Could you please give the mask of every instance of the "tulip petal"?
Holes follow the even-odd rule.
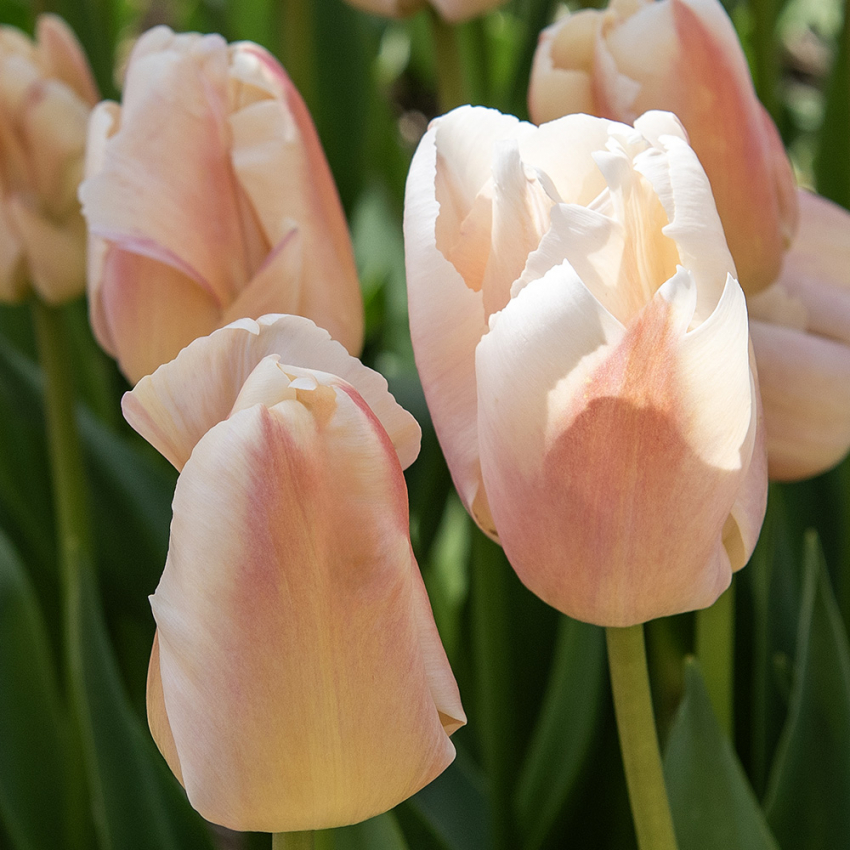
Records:
[[[593,60],[593,47],[603,18],[596,9],[581,9],[541,32],[534,58],[528,97],[529,113],[536,124],[542,124],[560,117],[564,114],[562,104],[569,103],[573,113],[591,113],[595,111],[591,75]]]
[[[100,95],[80,44],[70,27],[59,16],[51,14],[41,14],[36,21],[36,38],[40,51],[49,70],[49,75],[63,81],[92,108],[100,99]]]
[[[152,604],[159,629],[159,657],[164,700],[190,801],[206,818],[238,830],[295,831],[357,822],[390,808],[434,778],[455,756],[432,698],[415,620],[417,570],[409,545],[404,481],[392,447],[361,399],[339,388],[334,416],[321,425],[299,401],[247,408],[215,426],[200,440],[177,482],[169,557]]]
[[[173,267],[144,256],[112,246],[106,249],[103,272],[107,282],[102,288],[100,296],[100,317],[109,333],[100,338],[101,344],[117,358],[122,371],[132,381],[137,381],[174,357],[195,338],[206,333],[218,323],[219,312],[215,301],[191,279]],[[121,340],[120,348],[110,350],[106,340]]]
[[[5,303],[17,301],[25,295],[27,288],[26,276],[24,272],[22,249],[18,238],[11,226],[2,196],[0,193],[0,301]]]
[[[347,226],[337,191],[312,120],[300,95],[275,60],[258,46],[245,44],[236,48],[232,74],[245,83],[266,86],[278,99],[255,102],[231,114],[229,121],[233,134],[232,162],[237,177],[261,222],[270,245],[278,244],[286,235],[292,221],[299,222],[303,256],[307,259],[310,285],[300,288],[297,312],[325,328],[353,354],[358,354],[362,346],[363,324],[362,298]],[[276,306],[273,312],[286,312],[282,306]]]
[[[218,325],[225,325],[244,317],[257,317],[276,312],[300,315],[305,315],[300,306],[304,272],[303,267],[303,244],[302,233],[296,224],[290,220],[288,229],[275,247],[270,251],[252,279],[226,311]],[[317,320],[319,326],[332,330]]]
[[[716,210],[710,184],[696,155],[682,137],[680,124],[670,113],[648,112],[636,121],[635,125],[655,146],[636,157],[635,168],[646,177],[664,207],[669,222],[663,229],[664,234],[677,243],[681,264],[692,272],[697,283],[699,294],[696,316],[700,321],[711,315],[722,295],[727,275],[736,276],[735,265],[727,247],[722,224]]]
[[[413,461],[419,452],[420,430],[413,417],[399,406],[389,392],[384,378],[352,357],[322,329],[303,317],[269,315],[257,321],[244,319],[196,340],[181,351],[175,360],[140,381],[132,392],[125,394],[122,403],[125,419],[179,470],[183,468],[199,440],[215,425],[228,417],[247,378],[265,356],[277,353],[282,364],[318,370],[336,376],[354,387],[367,403],[389,435],[404,469]]]
[[[183,784],[182,771],[163,697],[160,663],[159,636],[155,632],[148,673],[146,693],[146,704],[148,721],[152,736],[157,746],[176,778]]]
[[[718,467],[700,456],[700,450],[714,458],[728,448],[721,436],[707,447],[690,442],[708,431],[707,423],[693,421],[697,374],[710,366],[705,355],[713,346],[707,335],[685,334],[695,303],[692,278],[684,271],[666,283],[625,332],[573,278],[571,284],[560,266],[527,286],[491,324],[491,332],[481,341],[476,362],[479,385],[481,463],[491,507],[505,552],[523,582],[545,601],[573,617],[602,625],[623,626],[711,604],[731,580],[731,566],[722,535],[745,470]],[[723,332],[715,347],[733,344],[743,306],[732,287],[716,321]],[[750,411],[736,410],[725,428],[749,436]],[[580,307],[560,293],[568,291],[586,306]],[[743,312],[744,364],[746,368],[746,316]],[[725,397],[714,416],[727,412]]]
[[[67,221],[64,226],[60,226],[33,211],[16,197],[11,197],[7,207],[27,260],[32,286],[47,303],[58,304],[70,299],[83,292],[85,285],[85,226],[81,217]]]
[[[850,447],[850,349],[844,344],[795,329],[751,319],[750,328],[758,366],[767,435],[767,447],[770,477],[777,480],[796,480],[814,476],[836,465]]]
[[[218,36],[171,36],[175,41],[186,38],[191,50],[163,49],[149,56],[150,44],[168,36],[169,30],[155,29],[141,37],[129,64],[120,127],[110,141],[100,170],[88,177],[79,190],[90,232],[100,238],[147,246],[146,252],[190,274],[221,305],[230,302],[251,275],[242,235],[238,191],[229,158],[227,128],[223,116],[226,94],[228,59],[227,44]]]
[[[440,248],[440,222],[444,222],[446,242],[450,244],[476,198],[477,188],[466,185],[463,163],[455,168],[451,154],[438,155],[437,140],[441,137],[450,150],[456,150],[470,170],[475,168],[482,186],[489,178],[474,149],[460,144],[460,134],[438,134],[445,121],[461,113],[466,128],[488,129],[491,134],[505,125],[489,110],[475,110],[485,120],[477,123],[467,110],[458,110],[434,122],[417,149],[408,176],[405,195],[404,234],[411,334],[419,374],[440,442],[462,502],[487,533],[495,533],[480,478],[477,437],[474,350],[486,327],[482,294],[468,287],[462,276]],[[439,178],[438,157],[451,171]]]

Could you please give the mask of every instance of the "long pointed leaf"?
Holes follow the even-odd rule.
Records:
[[[850,835],[850,716],[850,647],[829,581],[817,536],[808,534],[804,558],[805,572],[794,679],[789,715],[773,766],[765,806],[770,824],[781,846],[797,850],[817,850],[846,846]]]
[[[714,714],[697,662],[689,659],[685,671],[685,695],[668,739],[664,761],[665,776],[680,850],[778,850],[778,846],[768,827],[753,790],[728,740],[722,732]]]

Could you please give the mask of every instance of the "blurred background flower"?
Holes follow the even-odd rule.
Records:
[[[20,300],[32,287],[47,303],[60,303],[78,296],[85,286],[85,228],[76,194],[82,175],[87,122],[90,111],[99,98],[85,55],[71,29],[56,15],[40,15],[34,42],[14,27],[0,26],[0,301]]]

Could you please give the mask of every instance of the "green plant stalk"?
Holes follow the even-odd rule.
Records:
[[[64,676],[72,712],[75,704],[75,657],[72,649],[75,639],[83,565],[90,563],[86,555],[91,552],[91,533],[88,516],[85,472],[74,412],[74,386],[67,334],[61,311],[33,298],[32,310],[39,356],[44,376],[45,414],[57,527],[64,619]],[[72,760],[77,775],[69,777],[66,810],[70,846],[84,846],[88,827],[85,817],[86,784],[80,756]],[[71,734],[71,748],[79,749],[81,743],[75,732]]]
[[[678,850],[663,774],[651,698],[642,623],[628,628],[606,628],[609,663],[616,717],[634,825],[640,850]]]
[[[734,660],[734,582],[718,599],[713,605],[696,613],[696,653],[717,720],[729,739],[733,740],[734,727],[733,702]]]
[[[310,831],[302,832],[290,832],[274,833],[272,840],[272,850],[314,850],[315,845],[314,838],[314,833]]]
[[[429,7],[428,13],[430,18],[436,69],[439,106],[440,113],[445,113],[459,106],[469,102],[466,89],[460,45],[456,28],[442,19],[438,13]]]
[[[513,755],[513,746],[516,739],[513,708],[515,698],[509,673],[511,653],[509,634],[510,613],[508,605],[508,565],[500,548],[476,529],[473,533],[471,560],[472,649],[476,683],[477,724],[484,765],[489,780],[492,830],[492,845],[495,850],[511,850],[518,845],[514,839],[513,810],[513,790],[516,777],[516,766]]]

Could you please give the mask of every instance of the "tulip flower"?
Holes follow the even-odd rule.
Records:
[[[420,431],[413,418],[395,403],[382,377],[365,367],[308,320],[291,316],[268,316],[256,321],[241,320],[194,342],[124,396],[126,419],[181,471],[174,495],[170,547],[163,577],[151,601],[157,626],[148,679],[148,716],[156,742],[195,808],[207,819],[234,829],[272,832],[308,830],[357,822],[389,809],[435,778],[455,757],[448,735],[465,722],[456,686],[437,633],[409,540],[406,490],[402,471],[418,454]]]
[[[850,213],[831,202],[800,189],[800,231],[785,261],[780,277],[771,287],[749,300],[751,333],[758,365],[765,416],[770,477],[784,481],[810,477],[836,465],[850,449]]]
[[[480,15],[504,4],[507,0],[429,0],[430,4],[443,19],[452,23],[458,23]],[[411,15],[428,5],[425,0],[347,0],[349,4],[364,11],[378,15],[394,18],[399,18]]]
[[[538,124],[570,113],[583,112],[629,123],[648,109],[673,111],[680,119],[708,177],[742,287],[748,296],[768,286],[778,275],[784,253],[795,233],[797,212],[793,174],[775,125],[757,98],[744,54],[728,16],[718,0],[613,0],[606,11],[582,10],[563,18],[542,32],[534,61],[529,93],[529,111]]]
[[[25,296],[31,285],[43,300],[56,305],[82,294],[85,286],[85,229],[76,192],[82,176],[87,119],[99,96],[83,52],[71,29],[58,16],[45,14],[38,17],[35,43],[14,27],[0,26],[0,301],[13,302]]]
[[[749,557],[760,530],[766,500],[766,473],[756,380],[749,351],[746,305],[705,175],[677,120],[668,113],[646,113],[633,127],[584,115],[571,115],[538,128],[491,110],[463,107],[433,121],[415,154],[407,184],[404,223],[411,331],[418,368],[437,432],[461,498],[482,529],[499,542],[522,581],[546,602],[575,618],[606,626],[624,626],[712,604]]]
[[[249,42],[229,46],[219,35],[176,34],[159,26],[140,37],[128,61],[122,106],[107,101],[98,106],[91,119],[85,181],[79,191],[90,232],[88,279],[91,323],[98,339],[133,383],[174,357],[188,342],[238,318],[281,312],[308,316],[355,354],[362,344],[363,306],[347,226],[332,178],[306,107],[282,68],[265,50]]]

